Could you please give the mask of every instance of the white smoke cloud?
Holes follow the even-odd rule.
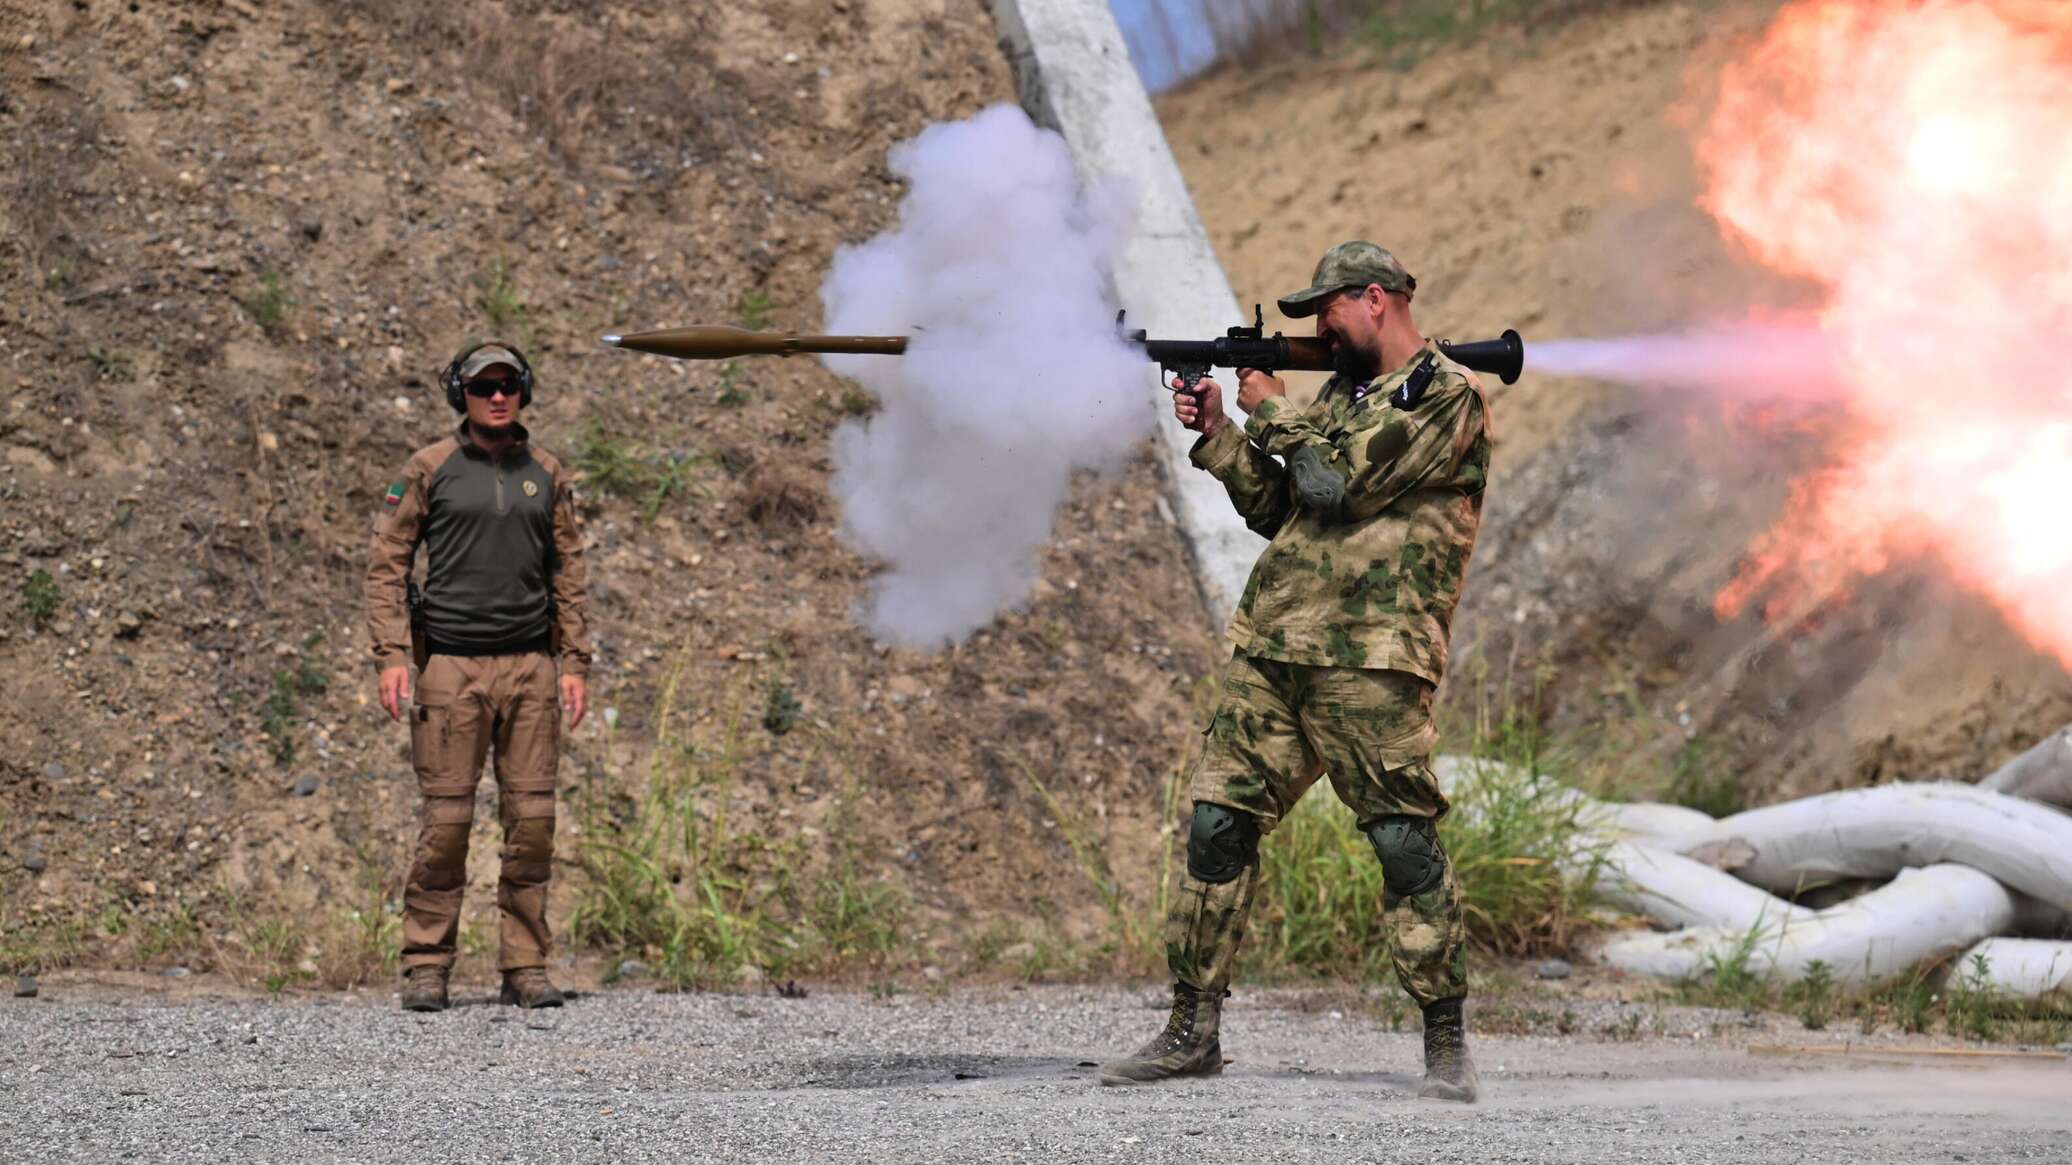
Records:
[[[959,640],[1026,598],[1038,577],[1038,556],[1075,469],[1115,469],[1155,424],[1147,363],[1115,334],[1110,270],[1133,220],[1135,194],[1118,183],[1082,184],[1062,137],[1036,127],[1020,109],[1003,104],[961,122],[936,124],[890,151],[889,166],[909,184],[896,229],[836,253],[821,290],[828,333],[914,335],[905,357],[827,356],[827,367],[860,383],[882,403],[875,417],[843,425],[835,435],[833,488],[842,509],[844,542],[886,563],[858,617],[881,640],[930,650]]]

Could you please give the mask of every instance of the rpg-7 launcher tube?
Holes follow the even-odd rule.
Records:
[[[1334,367],[1328,342],[1316,338],[1275,336],[1252,338],[1222,337],[1200,341],[1133,339],[1151,359],[1168,368],[1251,367],[1266,370],[1332,371]],[[1439,347],[1449,358],[1474,371],[1496,375],[1506,384],[1514,383],[1521,373],[1524,356],[1522,339],[1515,330],[1506,329],[1498,339],[1458,343],[1440,340]]]

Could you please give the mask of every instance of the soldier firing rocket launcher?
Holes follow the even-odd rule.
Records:
[[[1139,347],[1163,369],[1166,381],[1180,379],[1188,392],[1215,367],[1324,371],[1334,368],[1329,344],[1322,339],[1263,334],[1263,312],[1256,306],[1253,326],[1230,328],[1223,337],[1206,340],[1152,340],[1142,331],[1125,331],[1121,312],[1116,325],[1123,341]],[[907,350],[907,336],[847,336],[754,332],[727,326],[705,325],[601,337],[606,345],[681,359],[731,359],[740,357],[821,354],[901,355]],[[1504,384],[1514,383],[1523,368],[1523,342],[1516,330],[1506,329],[1498,339],[1458,343],[1442,340],[1439,345],[1449,358],[1470,369],[1498,376]]]

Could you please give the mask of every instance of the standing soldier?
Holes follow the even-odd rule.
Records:
[[[1135,1054],[1102,1066],[1104,1085],[1220,1072],[1219,1016],[1259,877],[1258,846],[1325,769],[1383,865],[1384,918],[1398,980],[1423,1010],[1426,1072],[1420,1096],[1472,1102],[1478,1082],[1466,1048],[1462,1006],[1467,987],[1461,890],[1434,827],[1448,807],[1428,762],[1436,737],[1431,704],[1448,655],[1448,631],[1476,534],[1491,451],[1486,399],[1476,378],[1419,334],[1408,309],[1416,283],[1389,252],[1368,242],[1347,242],[1326,252],[1308,288],[1278,302],[1286,317],[1316,316],[1316,334],[1331,344],[1336,373],[1308,409],[1290,403],[1278,377],[1239,368],[1239,404],[1250,416],[1243,429],[1229,423],[1213,380],[1175,398],[1176,419],[1201,434],[1190,459],[1219,479],[1250,528],[1271,541],[1255,565],[1229,630],[1236,649],[1221,679],[1221,697],[1192,773],[1186,876],[1166,922],[1174,1002],[1166,1028]]]
[[[424,800],[418,843],[405,894],[402,1007],[410,1011],[444,1010],[466,879],[466,859],[476,788],[486,751],[493,751],[503,837],[499,886],[501,1001],[529,1008],[561,1005],[563,997],[544,971],[552,941],[545,910],[552,863],[560,708],[574,729],[584,717],[590,649],[586,620],[585,574],[569,476],[559,459],[530,444],[518,414],[532,401],[533,373],[522,354],[506,344],[480,344],[464,349],[441,374],[448,401],[464,418],[453,435],[415,453],[385,497],[371,544],[366,586],[369,626],[383,708],[396,720],[409,707],[413,764]],[[427,567],[421,605],[409,581],[418,545],[426,546]],[[413,699],[409,667],[413,654],[420,670]]]

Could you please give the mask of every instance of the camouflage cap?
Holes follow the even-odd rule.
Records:
[[[1335,246],[1326,252],[1316,267],[1310,287],[1279,299],[1278,304],[1281,313],[1288,318],[1301,318],[1315,314],[1323,299],[1335,292],[1377,284],[1387,291],[1411,296],[1417,283],[1390,252],[1370,242],[1349,241]]]
[[[515,373],[522,375],[525,366],[522,358],[506,346],[491,343],[483,345],[469,354],[458,370],[458,378],[463,381],[471,380],[490,367],[499,364],[508,367]]]

